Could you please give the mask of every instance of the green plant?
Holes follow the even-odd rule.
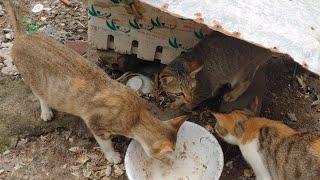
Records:
[[[31,18],[27,17],[23,17],[22,22],[24,28],[27,33],[31,33],[36,32],[38,31],[41,25],[41,23],[33,20]]]

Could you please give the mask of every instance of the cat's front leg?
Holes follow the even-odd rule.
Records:
[[[35,95],[38,99],[40,103],[41,109],[41,119],[45,121],[50,121],[53,117],[53,113],[51,109],[43,99],[39,96],[35,94]]]
[[[118,164],[121,162],[121,158],[119,152],[117,152],[115,151],[110,137],[100,137],[96,135],[94,135],[94,136],[96,140],[100,146],[105,155],[106,159],[111,163]]]
[[[229,92],[224,95],[224,97],[223,97],[226,102],[232,102],[236,100],[247,90],[251,83],[251,81],[246,81],[244,82],[243,82],[237,85]]]

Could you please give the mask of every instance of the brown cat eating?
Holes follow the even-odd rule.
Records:
[[[283,124],[281,122],[259,117],[255,117],[250,111],[233,111],[232,113],[226,114],[213,113],[217,120],[215,128],[218,135],[227,142],[231,144],[238,145],[243,156],[253,169],[258,180],[293,180],[297,179],[312,180],[318,180],[320,177],[320,132],[298,132]],[[254,104],[252,109],[256,109],[256,101]]]
[[[178,108],[184,104],[189,109],[204,100],[216,95],[218,91],[223,85],[228,84],[231,86],[231,91],[224,95],[224,100],[229,101],[234,101],[248,88],[259,66],[268,60],[272,56],[270,51],[243,41],[222,34],[218,32],[213,32],[209,36],[204,39],[189,52],[184,53],[174,60],[161,72],[159,76],[162,90],[170,94],[174,95],[176,100],[172,106],[174,108]]]
[[[174,150],[177,136],[177,132],[182,123],[186,120],[185,116],[166,121],[161,121],[151,115],[147,110],[145,102],[132,91],[125,86],[111,79],[103,72],[72,50],[58,42],[40,33],[35,33],[28,35],[22,33],[22,29],[17,20],[16,14],[12,7],[12,4],[6,1],[7,8],[9,9],[10,16],[14,26],[16,34],[12,51],[12,55],[14,62],[22,76],[25,83],[29,85],[35,96],[39,99],[41,107],[41,118],[46,121],[51,120],[53,116],[51,108],[78,116],[84,120],[102,149],[108,161],[118,164],[121,160],[119,153],[115,152],[110,137],[112,134],[123,135],[135,139],[140,142],[146,152],[151,156],[158,159],[162,159],[164,153]]]

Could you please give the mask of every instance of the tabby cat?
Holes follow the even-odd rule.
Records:
[[[202,101],[212,96],[216,96],[218,91],[224,84],[229,84],[232,90],[224,95],[224,100],[228,101],[228,102],[236,100],[249,86],[259,66],[268,60],[272,56],[270,51],[243,41],[230,37],[218,32],[213,32],[195,46],[191,52],[187,52],[182,54],[174,60],[161,72],[159,76],[162,90],[176,97],[176,101],[172,105],[173,108],[177,108],[183,105],[190,109]]]
[[[185,116],[166,121],[161,121],[154,117],[148,112],[144,100],[139,97],[130,89],[114,80],[110,79],[104,72],[79,55],[74,51],[70,49],[58,42],[40,33],[34,33],[30,35],[23,34],[22,29],[17,20],[16,12],[12,7],[12,3],[6,1],[6,5],[9,10],[10,16],[13,23],[16,34],[12,51],[12,55],[14,62],[22,76],[25,83],[29,85],[35,96],[39,99],[41,108],[41,118],[45,121],[51,120],[53,116],[51,108],[81,117],[89,128],[105,154],[107,160],[113,163],[119,163],[121,160],[119,153],[114,151],[110,137],[113,134],[123,135],[138,140],[149,155],[158,159],[163,160],[163,154],[174,150],[177,136],[177,132],[182,123],[186,120]]]
[[[234,145],[238,145],[243,156],[253,169],[258,180],[293,180],[297,179],[310,180],[316,180],[320,179],[320,132],[298,132],[283,124],[281,122],[259,117],[255,117],[252,112],[245,110],[247,111],[234,111],[228,114],[213,113],[217,120],[215,128],[218,135],[227,142]],[[253,103],[252,107],[256,108],[257,103]]]

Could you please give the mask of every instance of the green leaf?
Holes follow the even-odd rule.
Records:
[[[177,40],[178,39],[174,38],[174,44],[176,47],[180,47],[179,46],[177,42]]]
[[[91,5],[91,15],[93,16],[97,16],[98,14],[93,5]],[[89,12],[90,14],[90,9]]]
[[[156,18],[156,22],[159,28],[160,27],[162,26],[159,20],[159,17]]]
[[[104,18],[109,19],[107,18],[111,17],[111,13],[110,13]]]
[[[151,24],[156,27],[158,26],[155,21],[151,18]]]
[[[170,38],[169,41],[169,43],[171,47],[176,48],[178,48],[178,46],[176,42],[176,38],[175,37],[173,42]]]
[[[199,31],[200,32],[194,31],[194,35],[199,39],[200,39],[200,40],[205,38],[204,34],[203,33],[201,28]]]
[[[111,24],[107,21],[106,22],[107,26],[112,30],[117,30],[117,29],[114,23],[112,21]]]
[[[123,0],[111,0],[113,3],[118,4]]]
[[[135,22],[135,19],[134,22],[130,22],[132,21],[130,19],[129,22],[130,26],[136,29],[140,29],[139,25]]]

